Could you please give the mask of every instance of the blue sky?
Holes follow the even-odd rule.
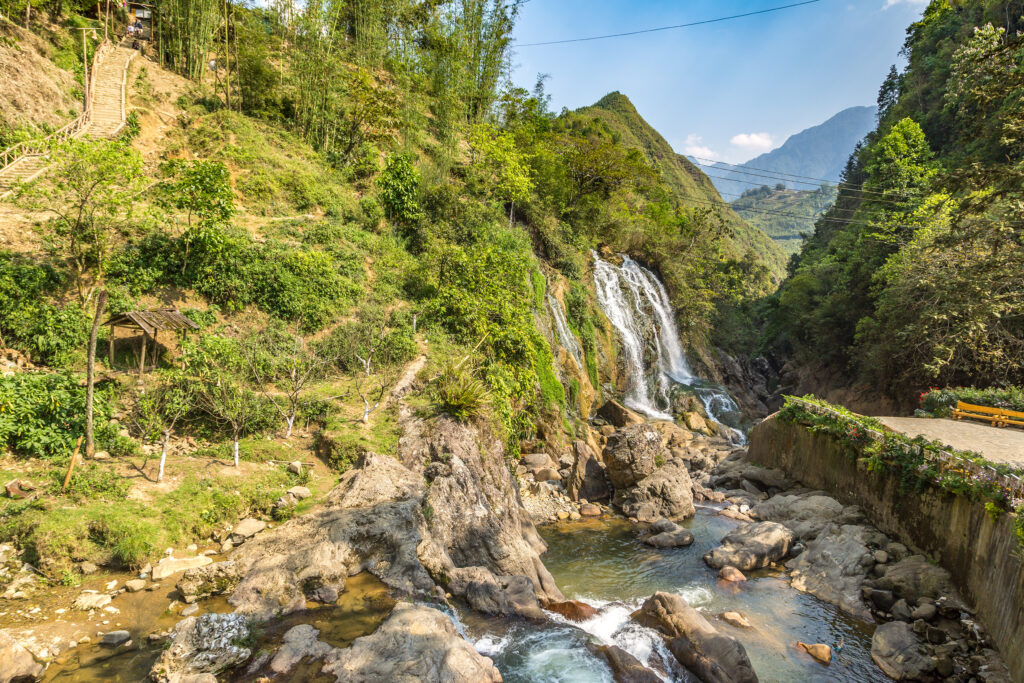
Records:
[[[740,163],[782,144],[789,135],[820,123],[846,107],[872,104],[890,65],[898,62],[906,27],[920,16],[926,0],[822,0],[814,4],[720,23],[635,36],[560,45],[516,48],[513,57],[513,81],[531,88],[539,72],[551,75],[546,85],[555,111],[589,105],[614,89],[626,94],[644,117],[680,152]],[[530,0],[522,5],[514,37],[519,44],[620,32],[714,18],[788,4],[797,0]]]

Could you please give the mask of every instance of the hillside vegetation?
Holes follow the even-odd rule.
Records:
[[[768,336],[775,346],[806,360],[822,361],[895,396],[908,399],[930,386],[1020,385],[1024,380],[1024,199],[1021,193],[1024,115],[1020,94],[1024,76],[1019,56],[1024,48],[1020,3],[933,1],[907,32],[905,48],[909,64],[901,74],[894,68],[879,92],[880,125],[849,160],[835,205],[817,224],[773,302]]]
[[[732,209],[751,226],[760,230],[775,242],[781,251],[788,256],[798,253],[805,237],[813,232],[816,219],[831,206],[836,196],[836,187],[825,184],[818,190],[789,190],[781,182],[774,187],[764,186],[747,190],[731,204]]]

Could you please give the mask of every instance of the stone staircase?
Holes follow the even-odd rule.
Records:
[[[85,136],[96,138],[111,138],[117,135],[124,125],[126,115],[125,84],[129,60],[136,52],[129,47],[118,45],[106,49],[93,74],[91,107],[84,121],[75,121],[67,127],[73,129],[68,134],[60,135],[61,131],[51,137],[67,138]],[[41,145],[33,143],[16,160],[0,169],[0,200],[10,194],[19,182],[27,182],[38,176],[49,166],[50,158]]]

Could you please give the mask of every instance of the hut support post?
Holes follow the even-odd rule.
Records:
[[[108,365],[110,370],[113,370],[114,366],[114,343],[115,327],[111,323],[108,344]]]
[[[141,377],[145,370],[146,350],[148,335],[145,331],[143,331],[141,339],[140,361],[139,368],[139,376]]]

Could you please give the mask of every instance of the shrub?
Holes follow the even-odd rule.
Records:
[[[357,320],[344,322],[334,329],[321,348],[323,355],[344,372],[360,372],[365,369],[358,357],[371,358],[372,364],[371,372],[403,364],[415,356],[417,349],[410,321],[395,313],[388,315],[379,307],[369,307],[362,310]]]
[[[971,404],[1020,411],[1024,411],[1024,388],[1011,386],[1009,387],[995,387],[984,389],[962,388],[931,389],[920,396],[920,404],[922,409],[938,417],[948,417],[959,401]]]
[[[420,180],[420,175],[413,165],[411,156],[406,154],[391,155],[387,160],[383,171],[376,181],[380,191],[381,203],[385,208],[389,218],[407,222],[418,220],[422,215],[417,198]]]
[[[491,398],[485,384],[465,369],[447,366],[442,371],[430,388],[430,398],[436,414],[446,413],[462,423],[483,416]]]
[[[85,390],[73,376],[65,374],[19,373],[0,378],[0,443],[16,454],[47,459],[65,457],[71,453],[78,436],[84,434],[85,402]],[[101,390],[96,393],[95,408],[96,422],[101,425],[98,436],[102,437],[111,413],[106,391]]]
[[[121,500],[126,496],[131,484],[123,477],[110,469],[91,464],[86,464],[75,468],[67,489],[63,493],[73,498],[80,500],[97,498],[107,500]],[[66,469],[63,465],[53,469],[49,472],[51,480],[48,489],[51,494],[58,494],[62,493],[63,482],[66,475]]]

